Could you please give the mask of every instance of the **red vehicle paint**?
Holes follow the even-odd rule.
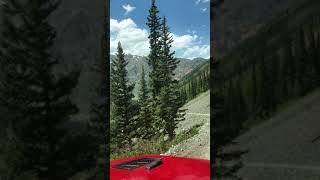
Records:
[[[113,180],[210,180],[210,161],[208,160],[197,159],[180,157],[176,157],[155,155],[147,155],[143,156],[139,156],[116,160],[110,162],[110,179]],[[128,169],[133,167],[133,169],[129,170]],[[150,161],[152,163],[146,163]]]

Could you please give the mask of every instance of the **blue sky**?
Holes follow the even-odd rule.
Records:
[[[174,39],[173,48],[176,52],[176,57],[192,58],[199,57],[208,58],[210,53],[210,46],[209,48],[210,40],[210,0],[156,0],[156,4],[160,12],[159,16],[166,16],[171,31]],[[149,32],[146,24],[146,20],[151,2],[151,0],[110,0],[110,6],[111,10],[110,13],[110,25],[111,37],[110,42],[111,54],[115,54],[117,42],[121,41],[123,47],[125,52],[135,55],[147,55],[149,51],[149,46],[147,37]]]

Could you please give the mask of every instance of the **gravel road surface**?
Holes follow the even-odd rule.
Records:
[[[243,158],[244,167],[240,172],[244,180],[320,180],[320,95],[320,90],[317,90],[303,98],[300,99],[272,118],[253,128],[249,131],[238,138],[237,141],[240,144],[235,148],[248,149],[249,153],[245,154]]]

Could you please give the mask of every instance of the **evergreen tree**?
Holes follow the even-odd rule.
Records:
[[[70,95],[77,84],[80,71],[76,69],[68,73],[58,75],[54,73],[59,62],[52,54],[51,49],[54,43],[56,33],[53,28],[48,22],[49,15],[57,9],[59,4],[48,0],[37,0],[24,2],[13,0],[7,0],[2,7],[2,15],[3,22],[2,27],[2,37],[0,51],[0,67],[1,71],[0,100],[1,105],[7,108],[8,113],[12,115],[10,119],[6,119],[10,122],[10,128],[15,137],[23,144],[16,149],[24,157],[19,166],[21,173],[30,172],[40,179],[66,179],[86,168],[87,164],[82,162],[82,150],[75,151],[69,144],[73,142],[73,136],[69,136],[67,129],[63,127],[78,110],[76,106],[71,102]]]
[[[192,95],[192,82],[193,81],[189,80],[188,85],[188,99],[192,99],[193,98]]]
[[[311,36],[310,44],[311,50],[313,57],[312,55],[312,60],[316,75],[315,81],[316,79],[316,85],[319,85],[320,83],[320,64],[319,60],[320,56],[319,50],[320,46],[320,37],[315,35],[316,27],[317,26],[313,23],[311,34],[310,36]]]
[[[150,67],[151,71],[149,75],[150,77],[150,87],[152,95],[153,99],[154,98],[160,93],[161,85],[161,79],[158,77],[162,75],[158,66],[160,58],[160,50],[161,46],[159,40],[161,36],[161,25],[160,20],[162,19],[157,16],[159,12],[154,0],[152,0],[152,2],[151,6],[149,10],[149,15],[147,19],[147,24],[149,28],[150,33],[148,37],[149,39],[150,49],[150,53],[148,56],[148,63]]]
[[[271,56],[269,67],[270,85],[271,85],[270,90],[271,90],[270,95],[271,95],[269,98],[271,102],[271,110],[274,112],[276,109],[279,102],[279,93],[278,89],[279,81],[278,75],[279,77],[279,59],[278,54],[274,54],[276,55]]]
[[[227,151],[223,148],[233,143],[233,141],[238,135],[238,131],[230,127],[228,122],[225,120],[226,114],[223,96],[217,92],[214,92],[212,95],[214,100],[212,108],[213,116],[213,126],[212,124],[213,130],[212,137],[214,137],[212,145],[213,149],[213,156],[212,163],[213,167],[211,168],[214,172],[211,172],[213,179],[228,178],[240,180],[241,178],[237,176],[237,171],[242,167],[241,156],[246,152],[242,150],[237,150]]]
[[[112,111],[112,118],[115,122],[115,128],[118,132],[114,138],[114,142],[116,142],[119,148],[127,147],[131,145],[131,141],[134,124],[134,107],[132,99],[134,96],[132,92],[134,88],[134,84],[129,84],[127,76],[127,72],[126,67],[128,63],[125,59],[123,50],[120,41],[118,44],[116,58],[112,60],[111,69],[111,97],[113,105]]]
[[[240,134],[240,129],[241,131],[243,127],[243,123],[248,119],[248,114],[247,104],[246,104],[242,88],[243,88],[241,82],[241,77],[238,77],[236,85],[237,83],[238,90],[236,94],[236,104],[235,104],[237,108],[236,113],[236,115],[234,119],[236,120],[235,126],[236,128],[239,132]]]
[[[286,48],[286,54],[284,68],[285,68],[289,69],[287,70],[288,82],[290,90],[289,89],[288,93],[290,97],[294,97],[296,95],[294,90],[295,88],[295,83],[297,78],[296,77],[297,72],[296,63],[296,59],[293,55],[292,52],[292,48],[293,44],[292,39],[289,39]],[[288,67],[286,67],[287,65],[285,64],[288,64]],[[284,72],[286,72],[285,70]]]
[[[25,159],[22,153],[21,154],[22,143],[10,128],[9,128],[1,135],[0,150],[2,164],[0,168],[0,178],[4,180],[9,180],[26,179],[26,177],[21,167]],[[32,179],[31,176],[30,179]]]
[[[175,135],[174,131],[178,122],[184,120],[184,110],[180,110],[184,102],[179,90],[178,85],[178,81],[174,79],[174,72],[179,62],[174,56],[175,52],[171,52],[170,47],[171,49],[173,40],[170,34],[169,28],[166,21],[166,18],[164,17],[162,22],[161,37],[160,41],[161,49],[161,53],[160,55],[161,61],[159,61],[159,67],[158,71],[162,73],[160,77],[159,76],[161,87],[160,93],[156,100],[157,104],[157,114],[162,125],[164,124],[164,132],[169,135],[169,139],[174,139]]]
[[[142,71],[140,83],[140,92],[138,98],[139,108],[139,112],[137,120],[137,128],[139,136],[144,139],[150,139],[154,134],[153,124],[154,116],[152,112],[151,105],[151,101],[149,95],[149,91],[145,77],[145,73],[143,65],[142,67]]]
[[[317,47],[315,37],[314,23],[312,23],[310,29],[308,30],[309,42],[309,53],[310,55],[308,56],[310,60],[309,60],[310,62],[309,67],[310,65],[309,71],[311,71],[307,74],[309,74],[309,87],[311,91],[320,85],[320,72],[319,53],[319,48]]]
[[[107,164],[109,160],[107,156],[109,153],[109,123],[110,117],[109,113],[110,105],[109,97],[110,93],[110,88],[109,84],[110,80],[110,63],[108,58],[107,43],[107,37],[106,35],[107,31],[107,27],[106,20],[103,20],[103,30],[101,38],[101,55],[95,69],[98,75],[99,79],[98,84],[95,90],[96,94],[96,98],[94,100],[91,104],[91,116],[88,125],[90,135],[93,139],[91,143],[93,146],[92,152],[97,156],[92,160],[96,160],[96,170],[93,176],[94,179],[107,179],[109,176]]]
[[[281,87],[281,91],[282,100],[287,100],[289,97],[289,88],[292,82],[290,82],[290,78],[292,78],[293,77],[291,73],[292,69],[291,67],[294,62],[292,62],[293,58],[292,60],[291,46],[291,42],[289,39],[287,43],[286,41],[286,47],[284,48],[284,52],[283,61],[281,69],[281,80],[282,78]]]
[[[239,131],[242,129],[242,125],[245,120],[247,120],[247,108],[246,104],[244,100],[240,79],[237,79],[236,83],[236,87],[231,79],[229,82],[228,88],[225,99],[226,122],[227,120],[229,123],[230,128],[231,128],[235,131]],[[237,89],[234,88],[237,87]]]
[[[310,69],[310,62],[308,53],[307,48],[305,33],[304,29],[302,27],[299,32],[299,57],[297,73],[298,73],[298,80],[300,88],[300,95],[305,95],[311,88],[309,87],[313,84],[310,81],[312,75],[309,73],[313,73],[312,72]]]
[[[191,85],[192,89],[192,98],[195,98],[196,94],[196,84],[195,79],[196,78],[192,77],[191,83],[192,87]]]
[[[272,106],[270,96],[272,96],[272,90],[273,82],[271,81],[271,77],[268,65],[269,63],[266,62],[265,57],[266,59],[265,54],[263,54],[261,55],[260,68],[260,82],[261,80],[260,87],[261,85],[259,92],[260,97],[259,98],[259,103],[263,111],[260,113],[262,113],[262,117],[267,116],[271,113]]]
[[[173,82],[174,81],[173,77],[176,76],[174,72],[176,68],[180,61],[174,57],[175,51],[171,52],[170,50],[172,46],[173,40],[173,39],[168,27],[166,17],[162,17],[161,30],[161,34],[160,43],[161,47],[160,56],[160,61],[158,61],[158,67],[157,71],[161,72],[160,73],[160,77],[159,75],[158,78],[160,82],[160,88],[164,87]]]
[[[242,179],[237,176],[237,172],[242,166],[241,157],[246,151],[240,150],[235,150],[227,151],[223,148],[233,143],[233,141],[239,134],[239,130],[235,129],[230,126],[230,122],[228,120],[228,113],[229,113],[226,109],[226,102],[222,92],[225,90],[223,89],[212,88],[211,92],[211,96],[213,101],[212,103],[211,110],[213,117],[213,123],[211,126],[212,138],[213,136],[212,143],[213,150],[212,167],[211,178],[214,179],[226,178],[231,179]],[[220,78],[220,74],[218,72],[218,62],[213,64],[213,69],[215,76],[215,80],[218,80]]]
[[[253,119],[256,119],[256,115],[258,110],[257,107],[257,99],[258,95],[257,84],[257,79],[256,66],[254,63],[252,66],[252,73],[251,71],[252,79],[252,109]]]
[[[162,88],[159,96],[157,96],[157,108],[156,113],[158,116],[161,124],[163,125],[164,129],[164,134],[168,134],[169,140],[172,140],[175,136],[175,130],[179,122],[184,120],[185,110],[181,108],[183,104],[183,100],[179,92],[177,84],[170,84],[167,86]]]
[[[184,104],[187,102],[188,98],[186,87],[184,85],[183,89],[183,93],[182,91],[183,96]]]

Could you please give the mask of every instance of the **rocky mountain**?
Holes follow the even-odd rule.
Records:
[[[150,73],[150,69],[148,65],[147,57],[143,56],[140,56],[128,54],[124,56],[128,61],[129,62],[127,67],[128,73],[128,77],[130,81],[131,82],[135,82],[135,85],[134,94],[137,94],[138,91],[140,86],[139,81],[141,77],[142,66],[144,66],[146,73]],[[182,58],[178,58],[180,61],[175,72],[177,77],[175,78],[180,79],[202,64],[208,60],[202,58],[188,59]],[[112,55],[110,57],[111,59],[116,58],[114,57],[116,56]]]
[[[224,0],[217,8],[213,9],[214,17],[213,21],[214,25],[214,44],[213,48],[216,57],[220,57],[228,53],[231,49],[244,40],[250,37],[256,33],[261,27],[276,18],[291,11],[294,8],[309,0]]]

